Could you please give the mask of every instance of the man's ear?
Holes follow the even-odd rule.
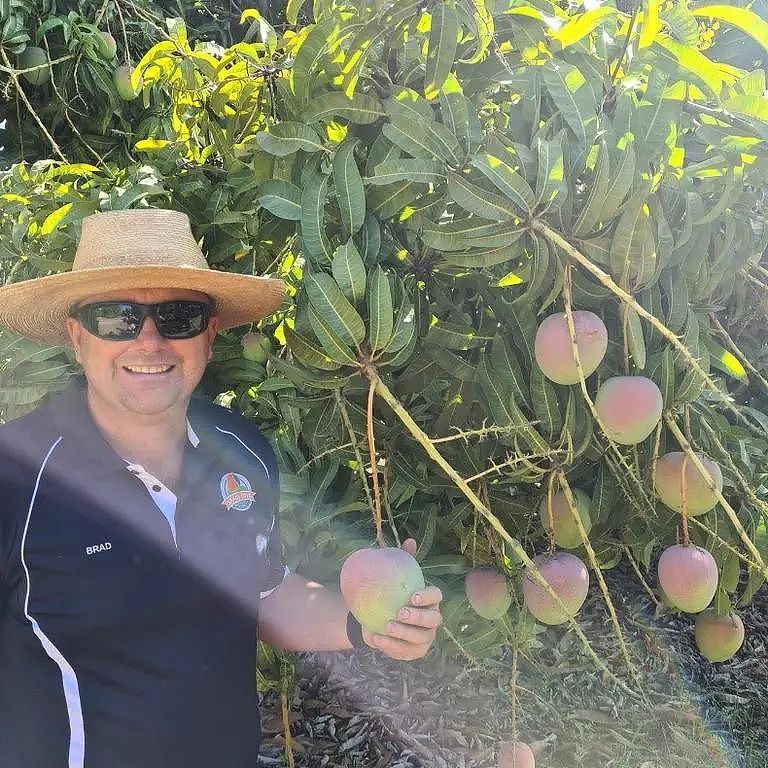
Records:
[[[82,363],[80,356],[80,347],[82,332],[82,327],[76,318],[68,317],[66,320],[66,325],[67,331],[75,351],[75,356],[78,363]]]
[[[218,332],[219,320],[218,316],[213,316],[209,321],[207,332],[208,338],[208,344],[209,348],[207,360],[210,361],[213,356],[213,343]]]

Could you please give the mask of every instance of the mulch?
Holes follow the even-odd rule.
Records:
[[[709,664],[694,647],[692,617],[666,612],[658,614],[631,571],[621,567],[605,573],[624,637],[645,699],[631,696],[594,666],[573,632],[556,626],[538,636],[541,646],[519,654],[517,727],[519,736],[534,748],[538,768],[762,768],[768,765],[768,609],[766,588],[742,614],[747,634],[744,646],[730,662]],[[297,685],[290,703],[293,754],[296,768],[495,768],[497,743],[511,737],[510,648],[497,658],[476,662],[433,648],[423,660],[408,663],[392,661],[375,652],[304,654],[298,658]],[[594,589],[577,620],[599,656],[618,677],[633,687],[600,594]],[[264,738],[259,766],[287,766],[279,697],[266,693],[262,708]]]

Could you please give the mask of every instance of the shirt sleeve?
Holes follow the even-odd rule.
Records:
[[[261,599],[266,597],[276,589],[290,572],[286,564],[280,532],[279,516],[280,496],[279,470],[275,454],[273,450],[265,438],[261,436],[265,452],[265,458],[269,471],[270,480],[272,519],[264,555],[266,560],[265,577],[260,594]]]

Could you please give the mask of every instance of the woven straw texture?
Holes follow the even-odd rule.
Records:
[[[276,310],[282,301],[285,289],[281,280],[211,270],[192,234],[187,216],[180,212],[155,209],[145,209],[102,213],[83,219],[81,237],[71,271],[15,284],[0,288],[0,323],[17,333],[40,342],[52,344],[70,344],[64,321],[73,308],[99,293],[142,288],[175,288],[204,292],[214,300],[219,318],[219,329],[223,330],[256,321]]]

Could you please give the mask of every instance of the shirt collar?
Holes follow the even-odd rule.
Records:
[[[92,418],[87,401],[87,381],[83,375],[75,375],[69,383],[68,387],[49,402],[52,420],[61,435],[78,441],[79,445],[88,457],[103,462],[110,454],[120,458],[104,437]],[[196,448],[200,445],[200,438],[187,416],[186,422],[189,447]],[[125,460],[120,459],[122,467]]]

